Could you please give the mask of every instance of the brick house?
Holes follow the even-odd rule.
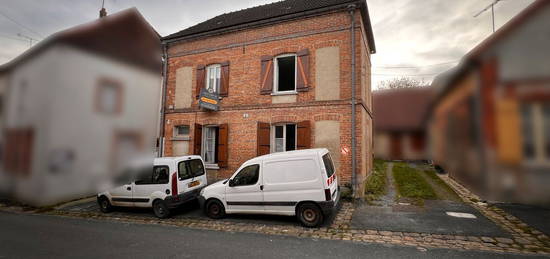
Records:
[[[468,53],[456,67],[436,77],[432,85],[437,95],[431,108],[429,121],[430,143],[434,161],[445,169],[449,175],[469,188],[484,199],[515,202],[550,204],[550,173],[550,53],[548,49],[550,42],[550,1],[538,0],[528,7]]]
[[[325,146],[331,151],[342,183],[350,184],[353,180],[352,167],[356,168],[356,184],[361,187],[372,166],[372,107],[370,77],[370,55],[376,52],[366,1],[348,0],[325,0],[319,1],[287,0],[224,14],[163,38],[167,58],[165,88],[163,142],[160,154],[167,156],[190,154],[201,154],[208,165],[210,178],[221,178],[230,176],[242,163],[251,158],[268,153]],[[220,97],[218,111],[212,111],[199,107],[198,95],[206,89]],[[353,149],[352,138],[356,141]]]
[[[374,141],[375,139],[374,152],[376,158],[391,160],[405,160],[409,161],[430,160],[426,142],[425,118],[432,98],[432,89],[429,87],[421,87],[419,88],[393,89],[381,90],[373,92],[373,101],[375,118],[374,123]]]

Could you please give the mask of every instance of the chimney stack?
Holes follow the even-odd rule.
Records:
[[[99,13],[99,18],[105,17],[107,14],[106,9],[104,8],[102,8]]]

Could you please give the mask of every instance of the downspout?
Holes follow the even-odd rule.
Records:
[[[161,108],[161,114],[159,133],[159,148],[158,157],[162,157],[164,153],[164,149],[165,119],[165,107],[166,99],[167,77],[167,64],[168,60],[166,42],[162,42],[163,59],[162,76],[162,88],[161,95],[162,93]]]
[[[356,75],[355,66],[356,62],[355,47],[355,20],[354,16],[356,7],[355,3],[348,6],[351,22],[350,32],[351,42],[350,41],[351,47],[351,118],[351,141],[352,163],[352,197],[356,198],[357,184],[356,169],[357,165],[356,156],[356,90],[355,86],[356,82],[355,73]]]

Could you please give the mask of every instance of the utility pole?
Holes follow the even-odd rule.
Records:
[[[475,18],[479,16],[481,14],[486,11],[490,8],[491,9],[492,19],[492,24],[493,34],[495,31],[495,21],[494,10],[494,6],[499,2],[503,0],[494,0],[493,3],[492,3],[483,9],[473,16]]]
[[[33,41],[38,41],[38,40],[26,35],[19,33],[16,35],[18,36],[25,39],[29,41],[29,48],[32,47],[33,43]]]

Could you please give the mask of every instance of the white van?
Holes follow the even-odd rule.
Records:
[[[212,218],[220,218],[227,214],[237,213],[270,214],[297,216],[303,225],[307,227],[316,227],[323,223],[325,217],[330,214],[336,206],[339,199],[338,183],[335,170],[328,150],[323,148],[276,153],[257,157],[244,163],[229,179],[215,183],[203,189],[200,194],[199,200],[207,215]]]
[[[152,207],[155,214],[158,218],[165,218],[170,216],[170,209],[175,208],[184,203],[191,200],[196,199],[201,189],[207,185],[207,180],[204,162],[200,156],[185,156],[181,157],[175,157],[155,158],[153,167],[149,166],[128,169],[134,171],[129,174],[136,176],[126,184],[98,194],[97,198],[101,211],[105,213],[110,212],[114,206],[135,207]],[[135,170],[139,170],[136,174]]]

